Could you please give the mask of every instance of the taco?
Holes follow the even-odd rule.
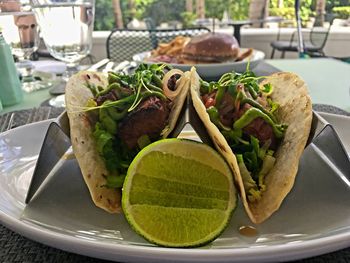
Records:
[[[253,223],[261,223],[272,215],[280,206],[282,202],[293,186],[297,172],[299,160],[307,142],[311,126],[312,116],[312,105],[305,83],[296,74],[283,72],[274,74],[264,78],[263,82],[249,70],[243,74],[233,73],[224,74],[219,81],[209,83],[202,80],[193,68],[191,74],[191,94],[194,107],[206,128],[214,145],[227,161],[233,171],[245,210]]]
[[[121,212],[121,189],[127,169],[132,160],[141,149],[148,144],[159,139],[167,137],[175,126],[189,89],[190,73],[168,68],[166,65],[149,65],[141,64],[131,76],[109,72],[108,77],[101,73],[85,71],[74,75],[69,81],[66,88],[66,105],[70,126],[71,139],[74,153],[81,169],[82,174],[90,192],[93,201],[95,205],[111,213]]]

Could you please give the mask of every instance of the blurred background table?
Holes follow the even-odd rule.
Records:
[[[281,17],[266,17],[266,18],[250,20],[242,20],[232,21],[224,23],[225,25],[232,26],[233,28],[233,35],[237,40],[240,45],[241,41],[241,27],[243,26],[255,24],[260,24],[261,26],[261,28],[264,23],[270,23],[272,22],[279,23],[285,20]]]

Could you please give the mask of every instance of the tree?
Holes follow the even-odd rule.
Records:
[[[268,15],[269,0],[252,0],[250,1],[249,10],[249,19],[252,20],[263,19],[267,17]],[[258,23],[253,25],[254,26],[258,26],[262,27],[263,25],[263,23]]]
[[[193,13],[193,0],[186,0],[186,12]]]
[[[248,18],[248,13],[249,1],[251,0],[239,0],[241,1],[233,0],[225,0],[227,1],[219,0],[206,0],[205,2],[206,8],[205,13],[206,17],[212,17],[217,18],[221,20],[223,15],[224,11],[227,11],[228,14],[230,19],[237,20],[243,20]]]
[[[284,6],[284,1],[282,0],[278,0],[277,3],[277,7],[279,8],[283,8]]]
[[[326,1],[324,0],[317,0],[316,5],[315,12],[316,10],[316,15],[315,26],[323,26],[325,20],[326,6]]]
[[[120,4],[120,0],[113,0],[113,8],[114,12],[115,22],[117,28],[123,28],[124,26],[122,13]]]
[[[164,22],[177,21],[181,21],[182,19],[181,15],[185,10],[185,1],[173,0],[155,0],[146,5],[144,5],[144,10],[140,19],[148,18],[150,17],[154,21],[155,25],[158,25]]]
[[[135,5],[135,1],[133,0],[128,0],[128,8],[130,11],[130,15],[131,17],[135,17],[136,13]]]
[[[205,0],[196,0],[196,10],[197,18],[202,19],[206,18],[205,17]]]
[[[115,23],[113,9],[111,0],[98,0],[95,5],[95,15],[94,30],[100,31],[101,30],[111,30],[115,27]]]
[[[291,20],[295,20],[295,13],[294,8],[295,0],[284,0],[283,5],[283,7],[278,6],[278,1],[280,0],[270,0],[270,11],[272,15],[278,16],[282,16],[287,19]],[[302,22],[302,26],[306,26],[308,21],[313,14],[315,10],[315,4],[317,0],[302,0],[300,4],[300,15]],[[334,0],[329,0],[332,1]]]

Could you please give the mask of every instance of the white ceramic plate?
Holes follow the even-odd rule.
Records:
[[[308,257],[325,253],[350,246],[350,183],[336,175],[329,164],[316,155],[312,147],[307,148],[302,158],[299,171],[294,188],[280,208],[270,219],[257,227],[258,235],[254,237],[241,236],[238,231],[239,226],[251,225],[241,205],[236,209],[229,226],[221,236],[208,246],[194,249],[177,249],[157,247],[147,242],[133,232],[122,215],[111,215],[95,207],[92,203],[76,162],[70,155],[65,156],[63,164],[49,179],[27,207],[23,204],[28,186],[49,120],[13,129],[0,135],[0,222],[9,228],[29,238],[60,249],[99,258],[118,261],[161,262],[168,260],[175,262],[191,261],[198,262],[227,262],[282,261]],[[347,137],[350,126],[350,118],[327,114],[322,116],[335,125],[349,154],[350,142]],[[190,137],[194,134],[187,130],[185,137]]]
[[[193,64],[196,68],[198,73],[202,78],[207,79],[214,79],[219,77],[223,74],[227,72],[233,71],[242,73],[246,70],[248,62],[248,58],[244,60],[239,62],[212,63],[210,64]],[[250,58],[250,69],[254,69],[257,65],[259,63],[264,59],[265,55],[262,51],[257,50],[253,50],[253,54]],[[144,52],[134,55],[133,59],[134,61],[151,64],[155,62],[150,62],[145,59],[150,58],[150,52]],[[189,64],[170,64],[175,68],[180,69],[184,71],[191,70],[189,69],[193,66]],[[241,49],[244,50],[246,49]]]

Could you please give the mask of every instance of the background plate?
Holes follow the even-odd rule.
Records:
[[[248,62],[248,58],[244,60],[239,62],[212,63],[210,64],[195,64],[191,65],[187,64],[170,64],[175,68],[180,69],[184,71],[190,70],[191,66],[195,66],[199,75],[204,79],[215,79],[219,77],[223,74],[227,72],[233,71],[242,73],[246,70]],[[265,55],[262,51],[257,50],[253,50],[253,53],[250,59],[250,69],[253,69],[264,59]],[[150,56],[150,52],[145,52],[134,55],[133,60],[144,63],[151,64],[155,62],[144,61]]]
[[[0,221],[9,228],[25,236],[48,245],[69,251],[90,256],[118,261],[161,262],[170,259],[175,262],[192,261],[205,262],[281,261],[307,257],[325,253],[350,246],[350,207],[348,203],[350,192],[349,186],[335,174],[331,167],[316,155],[312,147],[308,147],[303,154],[295,186],[282,205],[281,209],[268,220],[257,227],[259,234],[250,238],[241,236],[238,231],[239,226],[252,225],[240,204],[232,218],[229,226],[221,236],[208,246],[194,249],[176,249],[157,247],[147,242],[133,232],[122,215],[111,215],[95,207],[90,198],[76,162],[72,155],[66,155],[62,166],[53,173],[42,189],[28,206],[24,206],[24,199],[49,120],[17,128],[0,135]],[[349,152],[349,141],[345,139],[350,127],[350,118],[327,114],[322,115],[335,125]],[[192,137],[191,131],[186,131],[185,137]]]

